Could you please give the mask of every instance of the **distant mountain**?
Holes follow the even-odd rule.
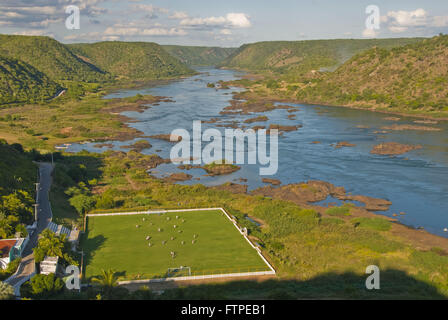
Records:
[[[190,75],[195,72],[168,53],[159,45],[155,43],[141,42],[102,42],[90,44],[72,44],[67,46],[76,53],[80,59],[97,66],[120,79],[143,80],[170,78],[186,75]]]
[[[205,47],[193,46],[162,45],[162,47],[170,54],[189,66],[215,66],[221,63],[234,52],[238,49],[236,48]]]
[[[0,35],[0,55],[6,57],[18,59],[27,63],[46,75],[53,80],[70,80],[91,82],[104,81],[107,77],[103,71],[94,66],[83,61],[77,57],[63,44],[49,37],[33,36]]]
[[[0,104],[30,102],[37,102],[50,99],[56,95],[58,91],[62,89],[60,85],[50,79],[43,73],[25,62],[10,58],[2,57],[0,55]]]
[[[281,41],[261,42],[244,45],[228,57],[220,66],[230,68],[235,68],[261,72],[265,71],[283,74],[290,74],[296,76],[304,74],[312,70],[321,71],[331,71],[358,53],[375,46],[383,48],[391,48],[421,41],[423,39],[417,38],[398,38],[396,39],[347,39],[325,40],[291,41]]]
[[[438,36],[431,39],[427,39],[413,44],[388,50],[376,47],[355,56],[345,63],[334,72],[326,74],[323,78],[316,83],[312,84],[298,92],[298,98],[305,101],[344,105],[367,106],[375,107],[394,108],[410,111],[414,110],[423,111],[448,111],[448,36]]]

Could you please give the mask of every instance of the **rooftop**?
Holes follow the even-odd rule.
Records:
[[[9,253],[12,248],[13,248],[17,241],[16,239],[3,239],[5,240],[0,240],[0,258],[5,258],[9,256]]]

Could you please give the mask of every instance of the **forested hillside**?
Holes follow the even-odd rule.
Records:
[[[388,50],[379,48],[374,48],[353,57],[334,72],[327,74],[315,84],[310,85],[303,89],[298,91],[298,98],[305,101],[344,105],[373,106],[389,108],[399,108],[404,110],[435,111],[448,111],[448,35],[431,38],[414,44]]]
[[[49,37],[34,36],[0,35],[0,104],[19,103],[36,103],[48,100],[55,96],[60,90],[67,89],[65,96],[71,98],[76,98],[86,93],[86,88],[95,87],[96,83],[110,83],[117,79],[127,81],[164,79],[194,74],[194,72],[183,63],[169,54],[156,43],[147,43],[105,42],[91,44],[65,45]]]
[[[16,232],[21,232],[23,236],[26,232],[25,225],[32,223],[34,217],[32,204],[34,203],[34,184],[37,178],[37,167],[33,164],[31,154],[25,153],[19,144],[8,145],[4,140],[0,140],[0,239],[14,236]]]
[[[0,56],[0,104],[5,104],[15,102],[37,102],[49,99],[56,95],[59,90],[61,90],[61,86],[50,79],[44,74],[25,62]]]
[[[326,40],[292,41],[280,41],[262,42],[244,45],[226,59],[221,65],[222,67],[243,69],[253,71],[265,71],[290,75],[293,77],[298,77],[312,70],[321,71],[330,71],[346,61],[356,54],[375,46],[383,48],[391,48],[421,41],[419,38],[399,38],[395,39],[348,39]]]
[[[139,80],[148,80],[169,78],[193,74],[194,72],[184,64],[177,59],[168,54],[161,46],[155,43],[139,42],[117,42],[102,42],[91,44],[76,44],[68,45],[80,58],[89,63],[93,64],[117,77],[122,79]]]
[[[190,46],[164,45],[163,48],[169,53],[184,63],[190,66],[215,66],[221,63],[231,54],[237,50],[237,48],[204,47]]]
[[[102,71],[96,67],[83,61],[77,57],[63,44],[49,37],[33,36],[0,35],[0,56],[4,56],[21,60],[29,64],[53,80],[70,80],[90,82],[95,82],[107,80],[107,75]]]

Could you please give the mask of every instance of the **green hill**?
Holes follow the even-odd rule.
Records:
[[[49,37],[33,36],[0,35],[0,55],[21,60],[27,63],[46,75],[53,80],[70,80],[92,82],[104,80],[106,76],[103,71],[83,61],[77,57],[63,44]]]
[[[222,67],[235,68],[261,72],[266,71],[297,76],[304,74],[312,70],[323,71],[330,71],[349,59],[354,55],[365,50],[375,46],[383,48],[391,48],[421,41],[419,38],[399,38],[395,39],[347,39],[325,40],[291,41],[282,41],[262,42],[244,45],[226,59],[221,65]]]
[[[298,93],[298,98],[303,101],[366,107],[380,107],[393,110],[428,112],[436,111],[448,111],[448,36],[439,36],[431,39],[427,39],[420,42],[388,50],[379,48],[374,48],[355,56],[345,63],[334,72],[327,74],[315,84],[309,85]]]
[[[168,54],[161,46],[155,43],[137,42],[114,42],[102,42],[90,44],[74,44],[68,45],[80,58],[89,63],[91,63],[119,78],[135,80],[141,80],[171,78],[180,76],[193,74],[195,72],[177,59]]]
[[[19,144],[8,145],[5,141],[0,140],[0,235],[0,239],[11,237],[18,231],[25,231],[24,224],[32,224],[33,216],[33,210],[34,184],[37,178],[37,168],[32,161],[32,155],[25,152]]]
[[[169,53],[184,63],[190,66],[213,66],[217,65],[221,63],[231,54],[235,52],[237,48],[204,47],[193,46],[162,45],[162,47]]]
[[[55,96],[61,88],[59,85],[50,79],[44,74],[28,64],[22,61],[17,60],[0,56],[0,104],[30,102],[36,102],[49,99]]]

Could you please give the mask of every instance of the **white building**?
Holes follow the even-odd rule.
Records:
[[[44,260],[41,262],[40,263],[40,274],[48,275],[48,274],[52,273],[56,274],[58,270],[58,263],[59,257],[48,257],[46,256]]]

